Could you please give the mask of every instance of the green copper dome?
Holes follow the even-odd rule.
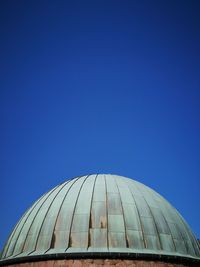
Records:
[[[19,260],[41,257],[51,257],[59,255],[65,257],[76,255],[80,255],[84,257],[103,255],[107,257],[115,254],[133,256],[167,257],[185,258],[193,260],[200,260],[200,250],[199,245],[188,225],[177,211],[160,195],[148,187],[134,180],[120,176],[114,175],[89,175],[76,178],[68,181],[54,188],[39,199],[33,205],[22,217],[11,234],[5,246],[1,256],[1,264],[7,260]]]

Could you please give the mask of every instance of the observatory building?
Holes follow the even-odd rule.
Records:
[[[45,194],[32,205],[21,218],[12,232],[1,254],[0,266],[25,267],[39,267],[43,266],[50,267],[110,267],[149,267],[153,266],[166,267],[200,266],[200,245],[188,225],[175,208],[160,195],[156,192],[143,184],[131,179],[115,175],[107,175],[95,174],[75,178],[67,181],[57,186]]]

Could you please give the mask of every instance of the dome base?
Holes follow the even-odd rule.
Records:
[[[73,260],[67,259],[63,259],[59,260],[48,260],[44,261],[30,262],[14,264],[10,264],[6,266],[11,267],[30,267],[28,266],[35,267],[67,267],[188,267],[190,266],[197,267],[200,266],[194,263],[176,263],[160,261],[146,260],[148,261],[142,260],[138,260],[116,259],[77,259]]]
[[[27,267],[31,265],[31,267],[40,267],[44,266],[49,267],[65,266],[70,267],[90,267],[90,263],[92,264],[91,267],[110,267],[107,265],[116,265],[117,263],[121,263],[115,267],[127,267],[131,265],[130,267],[138,267],[136,266],[145,267],[151,266],[168,267],[179,267],[190,266],[199,267],[200,260],[195,258],[189,257],[169,255],[156,254],[148,253],[136,253],[106,252],[91,252],[83,253],[77,252],[79,253],[66,253],[48,254],[27,256],[12,258],[0,261],[0,266],[4,266]]]

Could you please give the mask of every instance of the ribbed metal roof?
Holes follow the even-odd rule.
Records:
[[[100,175],[94,175],[82,176],[66,182],[54,188],[39,199],[33,205],[22,217],[11,234],[6,244],[2,253],[1,260],[12,259],[23,259],[23,257],[58,255],[73,255],[73,253],[81,253],[81,255],[91,255],[119,253],[130,255],[164,255],[180,257],[184,257],[192,259],[200,259],[200,250],[199,245],[188,225],[177,211],[160,195],[148,187],[134,180],[120,176],[114,175]]]

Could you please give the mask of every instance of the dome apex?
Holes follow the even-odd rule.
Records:
[[[23,260],[24,257],[55,257],[59,255],[62,257],[72,256],[80,252],[82,257],[89,254],[97,256],[102,253],[109,256],[119,253],[133,257],[142,255],[153,257],[182,257],[193,260],[200,260],[200,251],[198,243],[188,225],[177,211],[161,196],[153,190],[146,186],[134,180],[120,176],[107,174],[95,174],[78,177],[67,181],[48,192],[37,201],[33,205],[22,217],[11,234],[3,250],[0,263],[9,260]]]

